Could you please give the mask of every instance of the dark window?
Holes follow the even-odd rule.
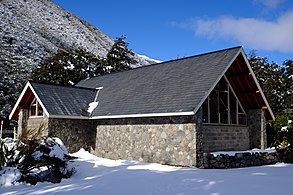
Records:
[[[218,123],[219,121],[218,113],[219,115],[218,106],[219,108],[218,103],[218,91],[214,90],[213,90],[210,95],[209,101],[210,105],[210,123]]]
[[[246,115],[240,104],[229,85],[224,78],[220,80],[218,84],[210,94],[203,104],[203,122],[206,123],[211,123],[232,124],[239,124],[246,125]]]
[[[30,107],[30,116],[43,116],[43,110],[41,106],[37,100],[36,97],[31,104]]]
[[[234,95],[233,93],[229,93],[230,109],[230,124],[237,124],[237,100]]]

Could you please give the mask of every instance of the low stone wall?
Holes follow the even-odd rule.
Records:
[[[261,153],[263,152],[257,153],[252,153],[246,152],[248,153],[236,153],[235,156],[230,156],[227,154],[222,154],[215,156],[212,154],[208,153],[204,153],[203,157],[204,157],[203,163],[203,167],[200,168],[203,168],[216,169],[235,168],[266,165],[273,164],[274,164],[281,161],[277,152],[271,153]]]
[[[151,117],[147,118],[100,120],[98,121],[96,138],[96,142],[94,154],[98,156],[113,159],[123,159],[157,163],[180,166],[195,166],[196,155],[195,122],[194,116],[183,116],[181,117],[157,117],[153,118]]]

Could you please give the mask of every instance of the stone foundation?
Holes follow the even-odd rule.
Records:
[[[56,119],[50,118],[48,125],[49,132],[48,136],[53,137],[59,137],[64,143],[69,151],[70,152],[75,152],[79,150],[80,148],[84,148],[86,150],[90,151],[94,150],[95,141],[96,133],[95,129],[96,125],[96,121],[91,120],[75,119]]]
[[[98,120],[96,141],[94,154],[98,156],[113,159],[123,159],[157,163],[180,166],[196,166],[196,152],[195,123],[194,116],[183,116],[179,117],[167,117],[124,119]]]

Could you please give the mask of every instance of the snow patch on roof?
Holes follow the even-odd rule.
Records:
[[[87,112],[91,114],[96,107],[98,106],[98,102],[93,102],[89,103],[89,105],[87,111]]]

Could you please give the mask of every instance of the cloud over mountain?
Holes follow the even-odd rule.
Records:
[[[235,40],[241,44],[250,48],[274,51],[289,52],[293,52],[293,22],[293,10],[292,10],[285,13],[280,16],[274,21],[269,21],[261,19],[253,18],[238,18],[231,16],[221,16],[217,18],[213,19],[209,19],[197,18],[187,23],[176,24],[181,27],[190,28],[194,31],[196,36],[202,36],[207,38],[211,40],[226,39],[231,39]]]

